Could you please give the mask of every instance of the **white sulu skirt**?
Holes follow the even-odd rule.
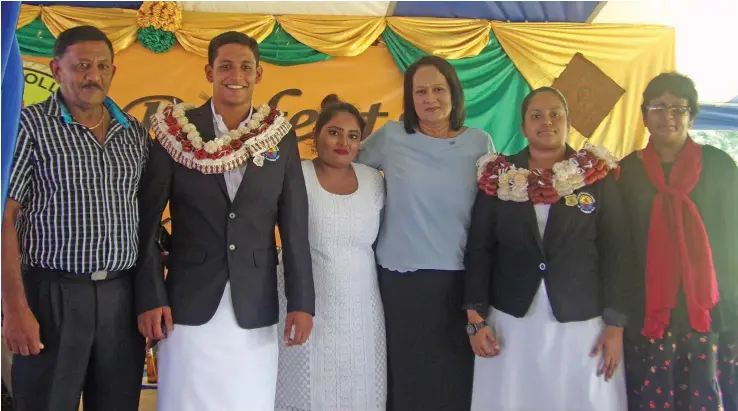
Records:
[[[590,353],[605,326],[601,318],[578,322],[560,323],[554,318],[543,281],[525,318],[517,318],[493,309],[488,320],[501,347],[500,355],[493,358],[476,357],[471,411],[627,411],[627,405],[624,370],[622,364],[608,383],[596,374],[602,356],[591,358]]]
[[[277,325],[255,329],[242,329],[237,323],[232,302],[230,284],[228,282],[216,313],[208,323],[200,326],[175,325],[173,332],[164,340],[159,343],[157,411],[274,411],[278,361],[278,346]]]

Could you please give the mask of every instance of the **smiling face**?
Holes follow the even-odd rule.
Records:
[[[55,79],[60,88],[66,104],[74,105],[78,107],[87,108],[102,104],[107,94],[115,72],[115,67],[112,63],[113,56],[107,44],[103,41],[86,41],[71,45],[67,48],[62,57],[51,61],[50,66]]]
[[[416,113],[421,123],[434,123],[449,122],[453,105],[451,93],[448,82],[445,77],[435,66],[427,65],[418,68],[413,78],[413,102]]]
[[[569,125],[565,107],[559,96],[552,92],[548,91],[537,92],[530,100],[523,121],[523,131],[526,137],[529,141],[530,146],[542,150],[559,149],[565,145],[568,134]]]
[[[206,65],[206,75],[209,82],[213,84],[213,100],[219,105],[243,106],[251,104],[255,85],[261,81],[262,69],[257,63],[253,52],[250,47],[237,43],[230,43],[219,47],[212,66]]]
[[[340,168],[349,166],[357,157],[361,141],[362,131],[358,120],[353,114],[346,112],[337,112],[322,128],[319,132],[316,129],[316,147],[318,156],[324,163],[333,167]]]

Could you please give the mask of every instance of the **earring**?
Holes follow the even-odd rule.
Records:
[[[317,138],[318,137],[314,136],[313,137],[308,144],[312,153],[316,155],[318,154],[317,142]]]

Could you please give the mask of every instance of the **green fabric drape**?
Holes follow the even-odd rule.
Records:
[[[282,66],[288,66],[311,63],[330,59],[331,56],[321,53],[299,42],[275,23],[275,27],[273,31],[259,46],[262,59],[269,63]],[[39,17],[31,23],[16,31],[21,54],[44,57],[51,57],[53,53],[54,37]]]
[[[466,125],[483,129],[490,134],[498,152],[505,154],[512,154],[523,148],[527,143],[520,129],[521,120],[520,107],[525,96],[530,92],[530,88],[500,45],[492,32],[490,42],[478,56],[449,61],[456,69],[465,92],[467,115]],[[299,42],[276,23],[274,30],[260,45],[261,58],[268,63],[284,66],[304,64],[328,60],[332,57],[319,52]],[[39,18],[16,32],[22,54],[35,56],[52,57],[55,38]],[[399,36],[388,27],[383,33],[383,38],[393,58],[403,72],[419,57],[427,54]]]
[[[259,44],[260,58],[269,63],[281,66],[289,66],[316,62],[328,60],[331,56],[317,51],[298,41],[288,33],[276,22],[272,32],[264,41]]]
[[[17,39],[21,54],[42,57],[51,57],[53,54],[53,47],[55,42],[55,38],[44,24],[39,16],[34,21],[18,30],[16,32]]]
[[[503,154],[515,154],[527,145],[527,141],[524,137],[520,128],[522,118],[520,111],[523,99],[530,91],[530,87],[504,51],[491,31],[490,42],[478,56],[448,61],[456,70],[463,87],[466,101],[466,125],[486,130],[491,136],[497,151]],[[388,27],[383,33],[383,38],[393,58],[403,72],[420,57],[427,54],[402,38]]]

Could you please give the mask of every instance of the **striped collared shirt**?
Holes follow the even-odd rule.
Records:
[[[74,121],[64,104],[60,92],[56,91],[48,100],[22,109],[17,142],[7,196],[23,205],[17,224],[22,264],[32,266],[77,273],[124,270],[132,267],[137,259],[138,235],[138,186],[147,160],[150,135],[135,118],[125,113],[108,97],[104,103],[111,115],[112,120],[103,146],[88,128]]]

